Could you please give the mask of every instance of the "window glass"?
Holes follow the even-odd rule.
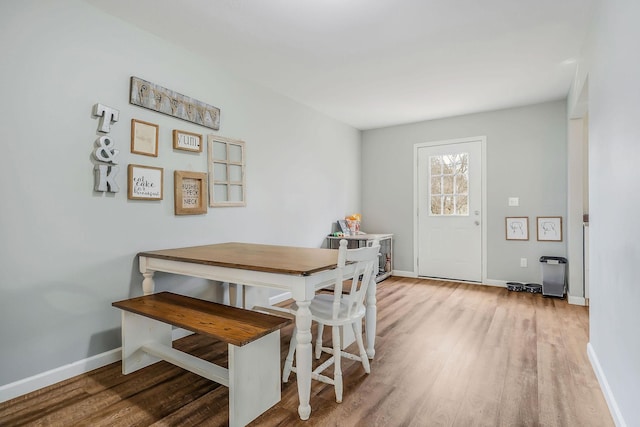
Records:
[[[462,215],[466,216],[469,214],[468,201],[469,178],[468,171],[468,153],[461,153],[457,154],[450,154],[430,156],[429,164],[430,168],[429,179],[431,215],[441,216],[448,215]]]

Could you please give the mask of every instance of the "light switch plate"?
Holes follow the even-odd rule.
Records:
[[[509,197],[508,200],[508,206],[519,206],[519,198],[517,197]]]

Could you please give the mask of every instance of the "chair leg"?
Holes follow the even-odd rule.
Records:
[[[292,370],[294,355],[297,344],[296,336],[298,328],[294,327],[289,349],[285,362],[283,370],[282,379],[283,383],[288,382],[289,377]]]
[[[360,319],[352,324],[353,329],[356,340],[358,347],[361,361],[365,371],[368,375],[370,372],[370,366],[368,357],[363,343],[362,332],[362,323]]]
[[[341,367],[341,353],[340,332],[340,328],[333,325],[332,330],[332,336],[334,356],[334,385],[336,397],[336,403],[342,403],[343,387]]]
[[[318,335],[316,341],[315,356],[317,360],[321,357],[322,349],[322,344],[323,342],[322,337],[324,328],[324,324],[320,323],[318,323]]]

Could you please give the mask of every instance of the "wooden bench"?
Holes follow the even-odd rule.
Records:
[[[291,319],[251,311],[167,292],[163,292],[111,303],[122,311],[122,370],[125,375],[162,360],[169,362],[229,388],[229,426],[245,426],[280,400],[280,329],[290,323]],[[200,334],[206,335],[228,343],[228,369],[172,348],[172,325]]]

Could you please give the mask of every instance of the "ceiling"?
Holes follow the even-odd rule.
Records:
[[[84,0],[92,5],[172,42],[211,58],[232,72],[258,83],[336,119],[362,130],[560,99],[568,93],[595,0],[166,0]]]

